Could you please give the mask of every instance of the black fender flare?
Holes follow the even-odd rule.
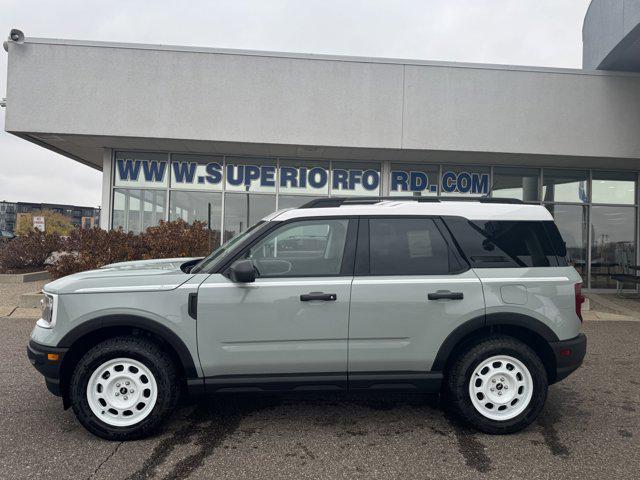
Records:
[[[433,371],[443,371],[450,356],[457,344],[465,337],[473,333],[486,327],[497,326],[512,326],[522,328],[530,331],[536,334],[548,342],[555,342],[559,341],[558,337],[552,329],[541,321],[533,317],[523,314],[504,312],[499,312],[476,317],[461,324],[449,334],[440,347],[437,354],[431,369]]]
[[[198,378],[198,374],[194,360],[188,348],[175,332],[158,322],[144,317],[131,314],[118,314],[100,317],[84,322],[68,332],[58,343],[57,348],[71,348],[76,341],[86,335],[106,328],[115,327],[122,327],[137,328],[153,333],[168,343],[175,351],[183,367],[187,379]]]

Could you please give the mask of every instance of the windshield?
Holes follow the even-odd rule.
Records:
[[[190,273],[199,273],[204,271],[208,271],[215,261],[224,253],[232,250],[242,243],[244,239],[250,236],[253,232],[266,223],[267,222],[262,221],[255,224],[245,231],[230,239],[215,250],[208,256],[204,258],[201,262],[197,264],[191,269]]]

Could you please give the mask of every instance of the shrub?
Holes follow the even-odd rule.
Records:
[[[191,224],[186,223],[183,219],[179,219],[174,221],[168,222],[161,221],[158,226],[149,227],[141,236],[142,241],[145,246],[145,250],[143,256],[144,259],[202,256],[207,255],[211,250],[209,246],[209,233],[204,222],[195,221]]]
[[[124,261],[137,260],[143,258],[144,246],[139,236],[130,232],[126,233],[120,229],[107,231],[96,227],[89,229],[75,229],[62,243],[62,254],[47,268],[53,278],[57,278],[81,271],[99,268],[107,264]]]
[[[219,233],[209,232],[203,222],[195,221],[191,225],[180,219],[172,222],[161,222],[158,226],[150,227],[144,233],[137,235],[119,229],[108,231],[96,227],[89,229],[76,229],[62,241],[61,251],[47,269],[53,278],[58,278],[77,272],[99,268],[110,263],[146,259],[202,256],[207,255],[219,242]]]
[[[45,267],[45,262],[50,255],[61,248],[62,240],[60,236],[56,233],[46,234],[39,231],[31,231],[24,235],[17,237],[10,241],[0,245],[0,271],[7,273],[14,273],[40,270]]]
[[[45,220],[45,233],[50,234],[69,235],[75,228],[70,218],[60,213],[50,210],[43,210],[33,211],[29,213],[19,214],[16,229],[16,235],[25,235],[29,232],[34,231],[33,224],[33,216],[43,216]]]

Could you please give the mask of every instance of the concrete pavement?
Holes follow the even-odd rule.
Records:
[[[608,478],[635,479],[640,461],[640,322],[585,322],[589,346],[584,366],[565,381],[550,388],[548,402],[539,421],[523,432],[508,436],[488,436],[471,430],[443,413],[433,396],[400,394],[249,396],[221,396],[202,403],[183,403],[160,436],[130,443],[110,443],[92,436],[77,423],[71,410],[63,411],[60,400],[48,394],[41,377],[26,360],[25,347],[34,320],[12,318],[0,320],[0,348],[3,353],[0,378],[0,479],[101,479],[310,478],[387,478],[480,479],[484,478],[569,479]]]

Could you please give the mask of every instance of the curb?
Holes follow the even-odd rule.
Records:
[[[19,302],[18,307],[23,308],[36,308],[40,307],[40,302],[44,295],[40,292],[34,292],[32,293],[26,293],[21,295]]]
[[[38,271],[40,272],[35,272],[20,274],[0,274],[0,284],[7,284],[26,283],[33,282],[41,280],[48,280],[50,277],[48,271]]]

